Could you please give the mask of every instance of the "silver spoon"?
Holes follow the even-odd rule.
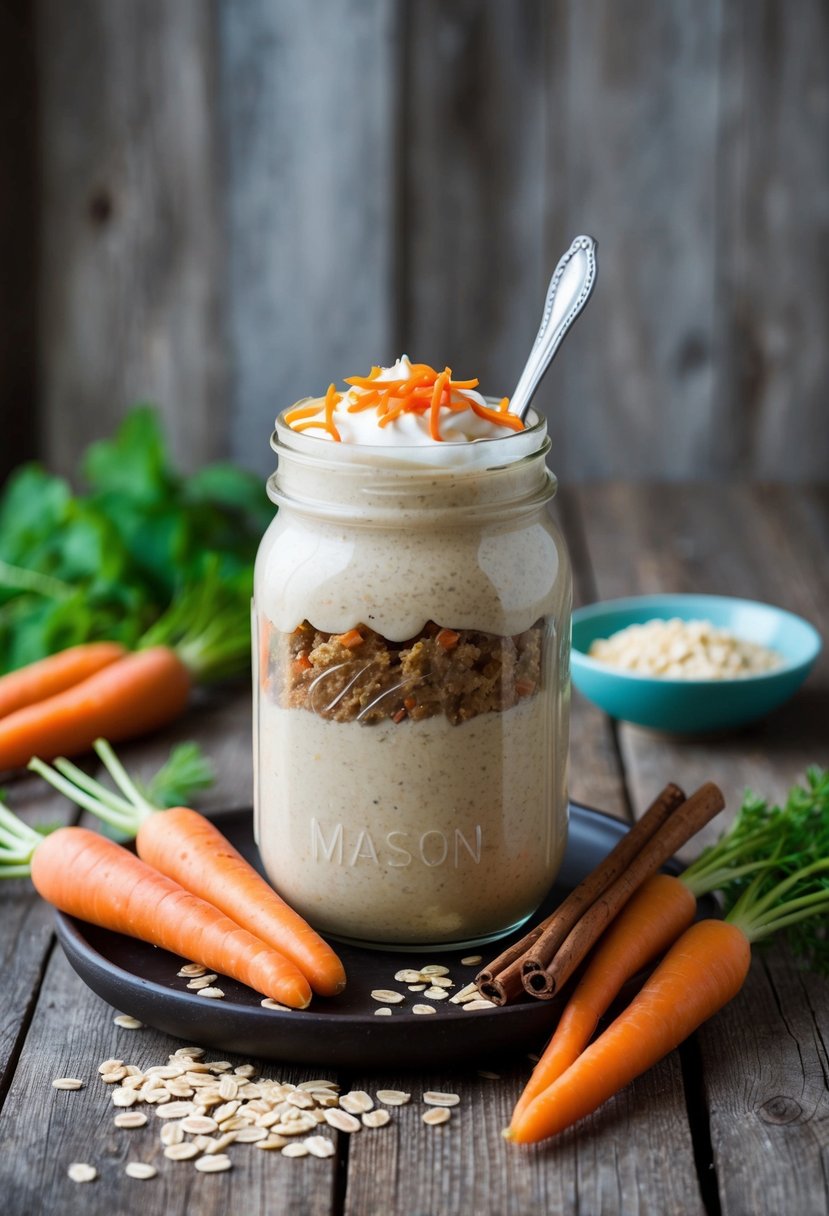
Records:
[[[581,235],[575,239],[556,267],[549,285],[540,328],[509,405],[509,410],[524,418],[540,382],[565,336],[589,299],[597,278],[597,243],[591,236]]]

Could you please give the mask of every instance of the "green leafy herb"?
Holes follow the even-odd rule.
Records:
[[[733,826],[717,844],[708,849],[682,875],[683,880],[696,895],[716,889],[722,893],[727,918],[740,927],[752,941],[761,941],[775,934],[784,936],[794,953],[815,970],[829,972],[829,778],[829,771],[813,765],[807,770],[805,783],[792,787],[782,808],[747,790]]]
[[[117,640],[132,648],[168,613],[185,601],[208,615],[203,586],[207,579],[225,637],[222,646],[203,626],[200,650],[194,634],[181,633],[182,613],[175,614],[181,635],[198,661],[195,666],[214,679],[246,670],[253,563],[259,540],[274,512],[257,477],[226,463],[216,463],[186,478],[172,467],[156,412],[147,405],[134,408],[113,437],[90,445],[81,465],[88,492],[74,495],[67,480],[53,476],[36,464],[22,467],[10,479],[0,499],[0,674],[71,645],[99,639]]]

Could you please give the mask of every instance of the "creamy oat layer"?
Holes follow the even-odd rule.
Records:
[[[431,943],[482,940],[526,919],[540,903],[559,867],[566,839],[567,814],[551,815],[550,807],[566,807],[564,765],[549,761],[551,740],[560,738],[564,723],[554,721],[548,697],[532,696],[503,712],[484,712],[452,728],[441,715],[399,725],[388,718],[369,727],[358,721],[329,721],[315,714],[285,708],[260,695],[259,814],[267,807],[268,828],[261,824],[257,835],[265,867],[279,893],[318,929],[368,942]]]

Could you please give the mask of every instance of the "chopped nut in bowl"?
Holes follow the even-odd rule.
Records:
[[[788,700],[808,675],[821,649],[821,637],[808,622],[776,606],[728,597],[689,594],[644,596],[592,604],[573,613],[572,680],[579,691],[615,718],[674,734],[695,734],[732,729],[764,716]]]

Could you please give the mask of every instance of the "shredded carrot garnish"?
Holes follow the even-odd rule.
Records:
[[[535,690],[535,682],[528,679],[517,679],[515,686],[516,694],[520,697],[530,696]]]
[[[337,638],[340,644],[350,649],[356,648],[363,644],[364,639],[359,630],[355,628],[348,631]]]
[[[295,670],[300,672],[309,670],[313,666],[307,654],[301,653],[294,661],[294,666]]]
[[[376,404],[381,395],[380,390],[374,389],[363,393],[357,400],[348,405],[348,412],[360,412]]]
[[[407,711],[411,711],[415,708],[416,704],[416,699],[413,697],[408,697],[404,699],[404,706]]]
[[[460,633],[449,629],[441,629],[436,636],[436,642],[445,650],[450,650],[456,646],[460,638]]]
[[[469,404],[471,409],[477,416],[510,428],[515,431],[520,431],[524,429],[524,424],[518,415],[507,412],[502,412],[480,404],[470,399]]]
[[[405,708],[402,708],[394,714],[392,719],[394,723],[398,724],[407,716],[407,712]]]
[[[288,411],[285,416],[285,422],[290,426],[296,421],[304,418],[308,418],[319,412],[319,403],[314,403],[308,405],[296,407]]]
[[[335,384],[331,383],[327,391],[325,401],[325,424],[326,428],[336,442],[342,441],[340,435],[333,421],[333,413],[336,406],[341,399],[341,395],[336,392]]]
[[[430,421],[429,426],[431,438],[436,441],[443,441],[439,428],[439,415],[441,400],[445,390],[451,383],[451,371],[448,367],[436,378],[430,404]],[[449,387],[449,396],[451,401],[451,387]]]
[[[453,380],[451,369],[446,367],[440,372],[426,363],[410,364],[410,372],[407,378],[380,379],[383,369],[373,365],[368,376],[348,376],[344,382],[352,388],[347,394],[337,393],[334,383],[330,384],[324,398],[310,404],[294,407],[285,414],[285,423],[297,431],[322,429],[335,441],[342,441],[335,419],[336,407],[345,399],[346,413],[357,413],[372,408],[376,410],[378,427],[385,427],[403,414],[429,415],[429,435],[435,441],[442,442],[441,417],[468,410],[491,422],[514,431],[523,431],[524,425],[518,416],[509,412],[509,398],[503,398],[496,409],[483,405],[466,394],[478,386],[479,379]]]
[[[302,432],[312,428],[320,428],[324,430],[328,430],[328,427],[324,419],[317,419],[313,420],[304,421],[293,424],[292,429],[298,432]]]

